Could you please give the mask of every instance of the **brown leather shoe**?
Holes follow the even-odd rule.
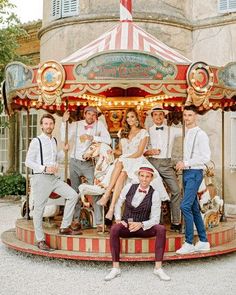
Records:
[[[81,226],[80,222],[76,221],[75,221],[71,223],[70,228],[74,231],[81,231]]]
[[[80,230],[74,230],[69,227],[65,228],[61,228],[60,227],[59,234],[64,235],[82,235],[82,231]]]
[[[47,252],[52,251],[56,250],[55,249],[51,249],[46,243],[43,239],[42,241],[38,242],[37,246],[40,250],[45,251],[49,251]]]

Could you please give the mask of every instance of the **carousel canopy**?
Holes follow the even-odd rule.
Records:
[[[104,51],[123,51],[121,50],[130,51],[137,51],[150,53],[155,55],[164,60],[176,63],[185,64],[190,64],[191,61],[156,38],[142,29],[131,21],[124,20],[107,32],[92,42],[87,45],[76,51],[72,54],[62,60],[63,63],[70,62],[77,62],[85,60],[95,54],[100,53]]]
[[[92,42],[66,57],[60,62],[49,60],[33,68],[17,62],[9,64],[6,68],[6,81],[3,86],[3,94],[5,109],[10,113],[22,108],[41,108],[55,112],[63,111],[67,108],[74,111],[79,106],[93,105],[98,106],[104,111],[113,109],[117,111],[121,111],[130,106],[137,107],[145,111],[157,103],[162,103],[164,107],[174,111],[181,110],[184,104],[194,104],[201,110],[217,109],[236,110],[236,63],[230,63],[224,67],[217,67],[211,66],[201,61],[192,64],[190,60],[157,39],[132,22],[132,0],[120,0],[120,22],[114,27]]]

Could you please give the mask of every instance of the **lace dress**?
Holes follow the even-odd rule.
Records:
[[[157,177],[153,180],[151,184],[155,190],[159,192],[161,200],[169,200],[169,197],[163,184],[162,178],[160,176],[158,172],[150,163],[147,159],[143,156],[136,158],[129,158],[127,157],[137,152],[138,150],[139,145],[142,139],[146,138],[144,137],[149,137],[147,130],[143,129],[141,129],[139,133],[138,133],[130,140],[126,138],[121,138],[122,154],[118,160],[122,162],[123,166],[123,171],[127,172],[128,178],[128,182],[138,183],[138,177],[134,174],[139,168],[141,166],[144,164],[147,164],[152,167],[155,171],[157,175]]]

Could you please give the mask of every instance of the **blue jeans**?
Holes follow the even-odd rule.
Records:
[[[184,217],[185,223],[185,241],[190,244],[193,244],[194,234],[194,230],[193,221],[195,225],[198,233],[200,241],[207,242],[206,232],[204,224],[201,215],[198,201],[197,197],[197,193],[200,185],[203,179],[203,170],[199,169],[192,169],[188,170],[184,170],[183,173],[184,191],[184,195],[180,207]]]

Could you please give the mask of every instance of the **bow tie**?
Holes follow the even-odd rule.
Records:
[[[147,191],[145,190],[139,189],[138,191],[141,193],[147,194]]]
[[[84,130],[91,129],[94,127],[91,125],[87,125],[83,127],[86,129]]]
[[[164,130],[164,129],[163,125],[162,127],[156,127],[156,130]]]

